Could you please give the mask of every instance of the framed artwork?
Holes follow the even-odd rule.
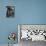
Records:
[[[7,10],[6,11],[6,17],[14,17],[15,15],[15,6],[6,6]]]
[[[31,25],[31,24],[20,24],[20,25],[18,25],[18,31],[20,31],[20,35],[19,35],[20,36],[19,38],[21,42],[21,40],[24,40],[25,39],[25,40],[31,40],[31,41],[46,41],[46,25]],[[20,29],[19,29],[20,28]],[[19,33],[19,32],[18,32]]]

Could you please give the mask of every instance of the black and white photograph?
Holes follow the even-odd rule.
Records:
[[[7,10],[6,13],[6,17],[14,17],[15,13],[15,6],[6,6]]]
[[[40,46],[40,42],[42,46],[44,42],[45,44],[46,42],[46,25],[37,25],[25,24],[21,24],[19,25],[18,26],[18,32],[19,30],[18,34],[19,33],[18,37],[19,37],[20,46],[32,46],[30,45],[34,46],[34,44],[38,46],[39,45]]]

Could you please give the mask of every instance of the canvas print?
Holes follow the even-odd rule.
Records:
[[[6,17],[14,17],[15,13],[15,6],[6,6],[7,10],[6,13]]]

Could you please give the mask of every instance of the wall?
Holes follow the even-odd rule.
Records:
[[[15,9],[15,17],[13,18],[6,18],[6,7],[8,4],[9,0],[0,0],[0,44],[3,43],[8,43],[8,41],[7,37],[9,33],[9,32],[13,31],[11,32],[17,32],[15,33],[19,32],[17,30],[17,24],[46,24],[46,0],[12,0],[14,1]],[[16,40],[16,42],[17,42],[17,41]]]
[[[18,23],[25,24],[46,24],[46,0],[17,0],[16,3],[16,14],[19,18],[20,22]]]

